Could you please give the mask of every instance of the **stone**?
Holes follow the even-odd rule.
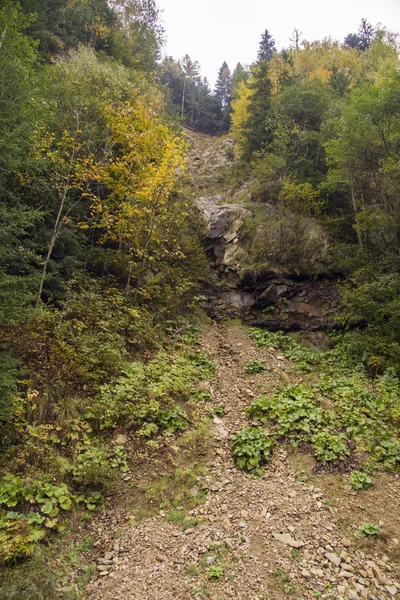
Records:
[[[349,579],[353,577],[353,573],[346,571],[342,570],[341,572],[340,570],[339,577],[342,578]]]
[[[338,567],[339,566],[341,562],[341,558],[334,553],[326,553],[325,556],[328,560],[330,562],[336,566]]]
[[[398,592],[397,587],[393,585],[394,586],[389,585],[385,585],[385,589],[394,597]]]
[[[104,558],[100,558],[96,560],[99,565],[108,565],[113,563],[113,561],[112,560],[108,560]]]
[[[121,445],[125,445],[127,442],[127,436],[123,434],[118,434],[115,439],[116,444]]]
[[[213,482],[209,487],[210,491],[214,492],[218,492],[222,487],[222,483],[217,481],[218,482]]]
[[[311,576],[311,575],[310,571],[306,570],[307,569],[302,569],[301,574],[302,576],[306,578],[310,578]]]
[[[317,577],[324,578],[324,571],[321,569],[313,567],[313,568],[310,569],[310,571],[313,575]]]
[[[286,545],[288,545],[294,548],[300,548],[304,546],[304,543],[296,540],[289,534],[285,533],[286,534],[282,534],[272,533],[273,537],[277,540]]]

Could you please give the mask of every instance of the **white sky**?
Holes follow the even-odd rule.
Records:
[[[214,86],[218,71],[225,59],[232,72],[237,63],[250,64],[256,59],[259,41],[266,28],[274,38],[278,50],[289,45],[289,40],[295,27],[303,32],[302,38],[312,41],[329,36],[342,41],[348,33],[357,32],[361,19],[366,18],[373,26],[380,22],[390,30],[400,32],[400,0],[308,0],[158,0],[157,4],[162,11],[162,17],[167,37],[166,54],[178,59],[187,54],[194,60],[198,60],[201,66],[201,75],[209,79],[211,86]]]

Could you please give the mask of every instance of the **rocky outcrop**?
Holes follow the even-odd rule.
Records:
[[[236,285],[240,279],[240,274],[250,263],[250,255],[240,243],[241,232],[247,220],[252,217],[251,211],[244,206],[236,204],[220,205],[215,202],[220,197],[208,198],[200,197],[196,202],[202,213],[206,227],[206,234],[205,245],[210,264],[213,270],[230,285]]]
[[[239,317],[250,323],[274,329],[311,331],[335,327],[335,314],[339,297],[336,282],[328,277],[320,276],[314,280],[298,274],[306,271],[323,273],[323,266],[328,248],[327,238],[316,220],[269,204],[257,205],[251,203],[251,189],[254,182],[246,180],[231,188],[224,183],[221,175],[234,160],[233,140],[214,138],[189,132],[189,171],[193,184],[197,206],[204,220],[206,233],[204,243],[214,279],[209,291],[209,312],[214,318]],[[260,269],[253,268],[257,262],[271,265]]]
[[[210,295],[209,310],[212,317],[219,319],[240,317],[244,321],[249,324],[274,330],[316,331],[337,328],[336,313],[340,297],[336,281],[325,277],[314,280],[296,280],[290,277],[282,277],[272,273],[256,285],[252,286],[240,282],[238,289],[222,292],[215,288]]]

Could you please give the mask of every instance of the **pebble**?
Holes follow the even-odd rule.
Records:
[[[211,484],[210,483],[209,489],[214,492],[215,492],[219,491],[222,487],[222,483],[217,481]]]
[[[317,577],[324,578],[324,571],[322,569],[316,568],[312,568],[311,567],[310,572]]]
[[[341,558],[334,553],[326,553],[325,555],[328,560],[336,566],[339,566],[341,562]]]
[[[393,585],[394,586],[386,585],[385,584],[385,588],[392,596],[396,596],[396,595],[398,592],[397,587]]]
[[[338,577],[348,579],[353,577],[353,573],[347,571],[341,570]]]

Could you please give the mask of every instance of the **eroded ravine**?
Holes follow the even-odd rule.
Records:
[[[343,519],[339,503],[332,507],[309,471],[304,478],[304,469],[309,457],[288,456],[287,451],[279,448],[261,478],[248,475],[235,468],[231,451],[232,436],[249,424],[245,410],[254,397],[265,391],[272,392],[289,381],[295,381],[298,377],[284,357],[275,350],[266,348],[255,349],[245,328],[238,325],[213,325],[206,326],[202,335],[201,346],[218,366],[209,390],[212,398],[202,404],[203,417],[209,416],[215,407],[224,408],[222,416],[211,418],[208,463],[201,485],[207,489],[206,501],[190,511],[190,517],[198,520],[198,524],[184,531],[179,526],[168,524],[162,509],[155,516],[122,528],[122,533],[105,560],[103,575],[96,580],[91,591],[95,600],[188,600],[192,598],[236,599],[241,600],[281,599],[290,596],[300,598],[349,598],[384,599],[393,597],[400,588],[393,566],[385,555],[366,556],[350,539],[346,539],[340,526]],[[256,375],[245,374],[244,363],[257,358],[267,366],[266,372]],[[400,485],[394,480],[386,493],[398,496]],[[350,502],[355,502],[350,494],[343,492]]]

